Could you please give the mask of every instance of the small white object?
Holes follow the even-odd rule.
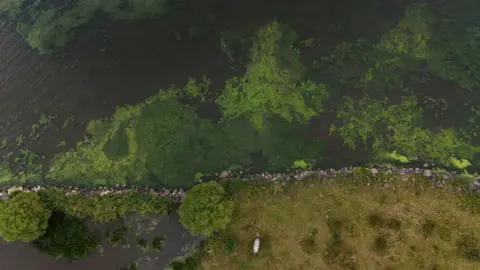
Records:
[[[256,239],[254,240],[253,251],[254,255],[256,255],[258,253],[260,245],[260,238],[258,232],[256,235]]]

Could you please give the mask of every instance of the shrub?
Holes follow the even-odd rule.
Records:
[[[136,242],[137,246],[141,246],[139,247],[143,250],[148,250],[148,244],[147,240],[138,236],[137,235]]]
[[[76,195],[66,196],[65,197],[65,202],[66,200],[64,207],[66,212],[71,215],[73,216],[80,217],[87,217],[91,215],[94,207],[93,200],[81,194]]]
[[[195,234],[203,234],[208,236],[212,234],[213,232],[225,229],[230,221],[233,210],[233,203],[225,198],[226,193],[222,186],[215,182],[208,182],[196,186],[186,193],[187,195],[184,201],[180,206],[178,210],[182,224],[191,232]]]
[[[190,257],[182,261],[174,261],[170,262],[168,268],[166,269],[179,270],[194,270],[198,269],[199,263],[197,258]]]
[[[462,257],[463,257],[468,260],[475,261],[480,261],[480,243],[477,238],[472,235],[468,234],[461,236],[457,241],[457,245],[458,251]]]
[[[56,258],[62,257],[72,260],[83,258],[95,249],[99,243],[99,238],[97,234],[88,230],[83,221],[75,217],[67,216],[63,213],[58,212],[54,212],[49,221],[50,224],[45,234],[33,242],[34,245],[38,250]]]
[[[114,246],[117,247],[117,246],[122,247],[128,247],[128,235],[131,231],[131,228],[123,224],[116,228],[112,231],[107,232],[108,237],[107,238],[110,243]]]
[[[227,254],[233,253],[237,251],[238,247],[238,242],[234,239],[233,239],[230,238],[225,241],[225,247],[224,249]]]
[[[159,237],[154,237],[151,242],[151,247],[149,248],[153,251],[162,251],[164,246],[164,243],[166,239],[165,236],[161,236]]]
[[[0,204],[0,235],[6,242],[17,241],[31,242],[43,234],[48,225],[48,220],[51,214],[51,210],[47,209],[45,204],[37,193],[26,193],[22,192],[9,200],[5,201]]]

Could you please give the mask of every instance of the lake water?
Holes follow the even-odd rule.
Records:
[[[62,259],[56,260],[48,256],[37,251],[32,245],[25,243],[8,243],[0,242],[0,269],[3,270],[76,270],[118,270],[123,267],[127,267],[130,262],[137,260],[146,261],[151,261],[148,263],[143,263],[143,269],[162,269],[171,259],[185,255],[186,248],[200,241],[200,237],[193,236],[180,224],[178,215],[173,214],[163,218],[159,221],[156,227],[150,234],[159,236],[164,235],[166,238],[163,251],[154,253],[150,252],[144,252],[135,246],[135,240],[129,242],[131,246],[130,248],[113,247],[106,242],[103,243],[104,248],[102,254],[98,251],[84,259],[72,262]]]
[[[56,116],[53,121],[53,127],[37,140],[26,142],[23,147],[38,153],[47,159],[57,152],[65,149],[56,146],[61,141],[65,140],[69,148],[84,137],[85,123],[91,119],[110,116],[118,105],[139,103],[149,96],[172,83],[184,84],[190,76],[195,76],[202,69],[208,72],[211,59],[207,56],[208,44],[191,48],[194,44],[180,44],[166,43],[147,34],[156,23],[116,26],[109,34],[108,43],[101,37],[93,41],[80,41],[69,48],[66,58],[58,58],[51,56],[40,56],[30,48],[15,31],[13,27],[4,25],[0,27],[0,139],[7,138],[10,145],[1,153],[19,150],[14,139],[22,133],[26,138],[31,130],[31,125],[38,122],[41,114]],[[147,254],[138,249],[128,249],[116,248],[106,245],[103,255],[98,252],[82,260],[70,263],[64,260],[55,260],[37,251],[30,244],[0,242],[0,270],[42,270],[87,269],[116,270],[127,266],[129,262],[147,255],[156,257],[154,269],[160,269],[173,258],[180,255],[182,248],[186,245],[195,243],[199,239],[190,235],[179,222],[177,215],[161,220],[156,231],[167,236],[165,250],[159,253]],[[75,120],[64,129],[60,128],[65,120],[71,117]],[[195,61],[196,65],[184,65],[187,60]],[[108,47],[107,51],[102,51],[102,47]],[[187,46],[182,50],[177,49],[182,46]],[[197,45],[206,42],[200,40]]]

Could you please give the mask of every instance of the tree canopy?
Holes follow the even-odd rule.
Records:
[[[77,218],[65,216],[63,213],[57,213],[52,216],[52,224],[47,229],[45,234],[33,242],[34,246],[41,251],[46,253],[53,257],[58,258],[62,257],[71,260],[81,259],[94,250],[99,245],[99,237],[93,232],[89,231],[83,221]]]
[[[43,234],[48,226],[48,220],[51,214],[51,210],[47,209],[45,205],[38,194],[34,192],[20,192],[10,199],[5,201],[0,204],[0,235],[6,242],[17,241],[30,242],[36,239]]]
[[[207,182],[196,186],[187,192],[186,198],[180,206],[178,211],[182,223],[188,230],[194,234],[202,234],[208,236],[217,231],[224,230],[230,221],[233,211],[233,202],[232,202],[226,198],[226,193],[222,186],[215,182]]]

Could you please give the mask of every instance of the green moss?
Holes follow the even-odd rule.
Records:
[[[345,144],[353,148],[360,142],[366,145],[371,145],[374,151],[378,153],[378,157],[400,157],[401,161],[412,158],[428,161],[436,161],[448,166],[452,156],[461,154],[465,158],[471,158],[477,150],[454,129],[445,129],[437,131],[432,131],[421,127],[422,121],[422,112],[415,97],[403,97],[401,102],[397,104],[388,104],[386,99],[382,101],[372,100],[366,97],[356,101],[350,98],[346,98],[346,102],[341,106],[337,114],[341,124],[334,129],[344,138]],[[395,153],[395,156],[384,153]]]
[[[305,79],[305,66],[301,63],[298,51],[292,46],[296,39],[296,34],[291,28],[276,21],[259,29],[256,35],[256,39],[250,52],[250,63],[244,76],[240,78],[233,78],[227,81],[225,90],[217,101],[222,108],[224,118],[235,118],[245,114],[256,128],[260,129],[264,127],[266,119],[271,113],[289,121],[305,122],[322,111],[322,102],[327,96],[326,85],[316,84]]]
[[[121,159],[125,157],[129,154],[129,138],[127,134],[126,127],[123,122],[117,129],[114,133],[111,139],[106,142],[103,148],[103,151],[108,158],[112,160],[117,160]]]

